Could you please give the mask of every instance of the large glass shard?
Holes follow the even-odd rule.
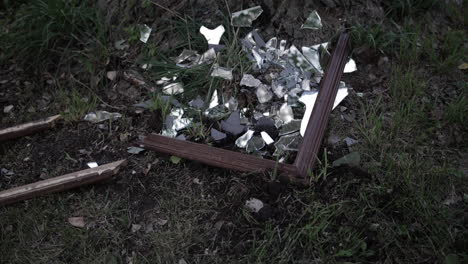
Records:
[[[254,130],[248,130],[247,132],[237,139],[235,143],[238,148],[246,148],[248,141],[251,139],[255,132]]]
[[[303,117],[300,132],[301,135],[304,136],[311,114],[317,98],[318,92],[319,91],[313,90],[315,91],[305,92],[303,93],[299,100],[301,102],[306,105],[306,110]],[[348,94],[348,88],[345,87],[345,83],[344,82],[340,82],[340,87],[338,90],[337,95],[334,102],[333,109],[334,109],[345,99]]]
[[[213,67],[211,74],[212,77],[219,77],[228,80],[232,80],[233,78],[232,69],[228,68],[221,67],[217,64],[214,64]]]
[[[252,22],[255,20],[262,14],[263,10],[260,6],[256,6],[251,8],[232,13],[231,20],[231,22],[232,26],[239,27],[250,27],[252,26]]]
[[[205,38],[210,45],[218,45],[220,42],[221,38],[225,31],[225,29],[223,25],[221,25],[216,28],[211,30],[211,29],[206,28],[205,26],[201,26],[200,28],[200,32]]]
[[[315,10],[313,11],[312,11],[301,28],[311,29],[318,30],[318,29],[322,28],[322,22],[320,17],[317,11]]]
[[[299,99],[299,101],[303,103],[305,105],[306,109],[302,120],[300,132],[301,135],[304,136],[313,108],[317,98],[318,93],[317,89],[313,91],[308,91],[303,93]]]

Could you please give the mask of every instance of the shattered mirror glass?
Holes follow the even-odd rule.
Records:
[[[302,28],[311,29],[317,30],[318,29],[322,28],[322,22],[320,17],[317,11],[315,10],[310,13],[305,22],[302,26]]]
[[[148,40],[152,31],[152,29],[150,27],[145,24],[141,25],[140,26],[140,41],[144,43],[147,43]]]
[[[179,70],[174,73],[167,73],[164,77],[160,76],[156,83],[163,93],[177,103],[171,103],[172,111],[166,116],[162,130],[157,132],[170,137],[199,142],[200,138],[206,143],[210,143],[222,148],[234,149],[254,155],[283,160],[292,152],[296,152],[305,132],[320,89],[320,84],[324,71],[331,56],[328,42],[320,43],[305,43],[301,46],[272,36],[266,42],[262,37],[259,30],[253,29],[244,36],[240,36],[239,41],[242,47],[239,51],[245,55],[249,65],[248,70],[236,68],[230,59],[225,60],[227,49],[222,49],[221,40],[227,30],[221,25],[213,29],[203,26],[199,27],[199,34],[206,39],[205,48],[201,50],[194,50],[190,47],[186,47],[175,57],[170,58]],[[207,75],[211,81],[209,88],[194,95],[187,92],[192,88],[182,73],[198,67],[208,69]],[[232,13],[231,24],[236,27],[251,27],[253,22],[264,12],[260,6],[250,8]],[[322,28],[322,21],[317,11],[312,11],[301,28],[316,30]],[[337,107],[348,95],[348,88],[342,81],[335,99],[333,108]],[[345,67],[344,73],[350,73],[357,70],[356,62],[350,58]],[[144,101],[135,107],[149,108],[150,102]],[[202,126],[202,137],[195,136],[197,126]]]
[[[204,36],[208,43],[209,44],[214,45],[218,45],[220,42],[221,38],[225,31],[225,29],[223,25],[221,25],[216,28],[211,30],[211,29],[206,28],[205,26],[201,26],[200,29],[200,33]]]

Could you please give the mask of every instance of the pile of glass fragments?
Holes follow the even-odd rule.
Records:
[[[248,73],[244,73],[238,86],[240,93],[250,93],[256,100],[256,104],[249,108],[239,108],[238,100],[233,97],[227,98],[219,91],[213,90],[210,102],[205,102],[199,97],[192,100],[187,107],[196,109],[217,126],[208,125],[212,141],[227,146],[231,144],[240,150],[256,155],[282,160],[286,156],[296,151],[303,136],[318,93],[319,83],[324,73],[324,67],[329,59],[328,43],[324,43],[300,48],[283,40],[272,38],[265,42],[255,29],[241,40],[244,51],[253,64],[252,71]],[[224,46],[220,44],[221,37],[225,31],[222,25],[212,30],[205,27],[200,27],[200,33],[205,36],[208,43],[208,50],[200,55],[194,50],[184,50],[174,61],[179,67],[188,68],[203,64],[212,64],[211,77],[233,80],[233,73],[232,69],[220,67],[216,59],[219,53],[223,51]],[[184,116],[184,107],[176,105],[166,119],[165,126],[161,134],[170,137],[185,139],[184,130],[191,126],[194,120]],[[256,7],[233,13],[231,24],[236,27],[250,27],[252,23],[262,12],[261,7]],[[163,93],[175,96],[184,92],[183,84],[170,78],[163,78],[159,83],[163,88]],[[318,29],[322,26],[319,15],[314,10],[301,28]],[[334,108],[348,95],[348,89],[342,81],[335,101]],[[350,60],[344,69],[346,73],[356,71],[355,61]]]

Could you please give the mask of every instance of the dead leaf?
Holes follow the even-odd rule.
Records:
[[[179,164],[181,160],[181,158],[176,156],[172,156],[171,155],[170,160],[173,164]]]
[[[131,231],[133,233],[135,233],[139,231],[142,227],[142,225],[136,224],[132,224]]]
[[[85,226],[85,222],[84,217],[70,217],[69,219],[68,217],[68,222],[73,226],[81,228],[84,228]]]
[[[155,223],[160,226],[163,226],[167,224],[168,220],[159,218],[157,219],[156,219]]]
[[[143,170],[143,174],[146,176],[147,176],[152,167],[152,164],[150,163],[148,163],[146,168]]]
[[[112,81],[117,77],[117,71],[108,71],[107,74],[107,78]]]
[[[468,63],[464,63],[460,65],[459,64],[458,69],[463,70],[464,70],[468,69]]]

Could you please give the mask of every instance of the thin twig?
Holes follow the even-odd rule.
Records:
[[[123,107],[119,107],[110,105],[107,103],[96,94],[90,87],[78,80],[71,74],[70,73],[71,78],[77,83],[86,88],[95,95],[98,100],[103,104],[108,107],[119,110],[123,110],[125,108]]]
[[[179,13],[168,8],[163,6],[162,5],[158,3],[153,0],[151,2],[151,3],[169,12],[170,13],[171,13],[176,16],[180,19],[186,23],[187,23],[187,20],[182,17]]]

